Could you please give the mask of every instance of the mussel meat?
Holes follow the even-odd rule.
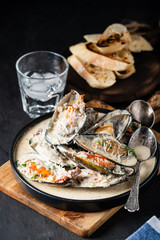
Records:
[[[98,171],[105,174],[111,174],[109,173],[116,175],[130,175],[134,173],[134,169],[132,168],[130,168],[124,167],[114,163],[106,158],[94,153],[89,152],[71,148],[63,145],[64,146],[58,146],[59,151],[71,160],[81,164],[85,167],[93,170]]]
[[[113,137],[109,135],[105,134],[92,134],[88,135],[77,135],[75,138],[75,142],[84,149],[88,151],[92,152],[106,158],[115,163],[119,164],[123,166],[133,167],[136,165],[137,161],[134,151],[127,146],[121,143]]]

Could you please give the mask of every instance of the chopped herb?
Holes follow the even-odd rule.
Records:
[[[53,164],[52,169],[53,170],[57,169],[56,168]]]
[[[70,166],[70,170],[71,170],[75,167],[74,164],[71,164]]]
[[[134,149],[128,148],[130,147],[126,146],[126,150],[130,152],[133,156],[137,157]]]
[[[20,166],[22,167],[26,167],[26,164],[21,164]]]
[[[47,166],[47,167],[49,171],[54,170],[55,170],[56,167],[54,165],[50,164]]]
[[[101,143],[99,139],[97,142],[100,146],[107,147],[108,143],[109,142],[105,142]]]
[[[102,144],[98,139],[97,143],[102,146]]]
[[[32,174],[34,175],[30,178],[32,179],[36,179],[37,174],[35,173]]]
[[[125,148],[128,152],[130,149],[127,145]]]
[[[108,143],[106,142],[104,142],[103,145],[105,147],[107,147]]]

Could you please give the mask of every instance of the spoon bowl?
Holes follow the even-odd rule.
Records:
[[[155,121],[155,115],[153,110],[151,106],[146,101],[142,100],[136,100],[132,102],[129,107],[129,112],[132,114],[133,120],[134,118],[137,122],[141,123],[141,126],[145,126],[151,128],[153,125]]]
[[[155,154],[157,147],[157,141],[155,136],[151,129],[147,128],[149,127],[142,126],[142,127],[136,130],[133,134],[129,141],[129,142],[128,146],[132,149],[134,149],[138,146],[144,146],[150,149],[150,155],[145,159],[137,159],[140,161],[144,161],[150,158]]]

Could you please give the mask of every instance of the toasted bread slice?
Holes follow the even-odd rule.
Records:
[[[125,26],[121,24],[115,23],[106,28],[106,29],[102,34],[100,37],[97,42],[97,46],[102,54],[110,54],[119,51],[123,49],[127,43],[131,42],[131,37],[129,32]]]
[[[98,34],[87,34],[83,36],[86,41],[89,42],[97,43],[99,38],[100,38],[101,34],[97,33]]]
[[[129,63],[124,59],[119,57],[118,60],[112,56],[105,56],[99,53],[97,49],[95,48],[93,52],[93,49],[94,43],[87,43],[83,42],[72,46],[69,48],[72,54],[76,56],[80,59],[85,62],[87,62],[90,64],[92,64],[101,68],[103,68],[114,71],[121,71],[125,70],[129,67],[130,63]]]
[[[99,46],[109,46],[114,44],[112,43],[116,43],[119,42],[124,41],[124,43],[130,42],[131,41],[131,37],[129,32],[125,26],[121,24],[117,23],[114,23],[106,28],[106,29],[102,34],[97,42]]]
[[[118,51],[111,54],[106,55],[102,54],[105,56],[111,58],[115,60],[122,61],[128,63],[128,67],[134,63],[134,58],[132,54],[129,50],[125,49],[120,50],[122,51]],[[96,47],[98,46],[94,43],[89,43],[88,47],[90,47],[88,48],[94,52],[96,52],[100,54],[102,53],[98,50],[100,49]]]
[[[114,59],[117,60],[122,61],[128,63],[128,68],[124,69],[126,70],[131,66],[129,65],[133,65],[134,63],[134,58],[131,52],[125,49],[122,50],[117,52],[110,55],[109,56],[109,57]]]
[[[111,86],[116,82],[116,78],[114,72],[109,70],[98,67],[92,64],[90,64],[81,60],[77,57],[73,55],[72,54],[69,58],[68,56],[68,61],[70,64],[79,75],[86,80],[89,85],[93,88],[103,89]]]
[[[130,76],[134,73],[136,72],[134,65],[130,65],[132,66],[129,66],[129,68],[122,72],[120,71],[115,71],[115,73],[117,77],[117,78],[122,79],[128,78]]]
[[[132,40],[131,42],[127,44],[126,49],[127,49],[133,52],[149,51],[152,51],[153,49],[153,48],[149,42],[143,37],[139,35],[135,34],[132,34],[131,36]]]
[[[97,43],[101,35],[102,34],[87,34],[89,35],[85,35],[83,36],[86,41],[93,43],[95,43],[95,46],[97,50],[97,52],[101,53],[99,54],[108,55],[114,53],[121,50],[125,48],[126,45],[124,43],[122,44],[121,42],[117,42],[116,45],[114,42],[112,46],[102,47],[98,46]]]

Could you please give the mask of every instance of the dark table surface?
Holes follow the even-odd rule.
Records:
[[[51,1],[34,1],[30,3],[26,1],[22,1],[18,3],[5,3],[0,7],[0,83],[1,81],[0,93],[0,165],[4,164],[9,158],[8,154],[11,143],[17,131],[31,120],[24,112],[23,113],[15,68],[15,61],[22,55],[30,51],[43,50],[48,50],[63,54],[67,50],[69,46],[74,44],[83,40],[82,35],[89,33],[103,32],[107,25],[116,22],[122,22],[122,20],[134,20],[155,25],[159,23],[159,6],[152,1],[141,6],[138,1],[111,1],[105,5],[100,2],[90,1],[88,4],[81,1],[72,3],[68,1],[66,3]],[[0,192],[0,240],[27,240],[34,239],[38,240],[65,239],[73,239],[77,240],[82,238],[78,236],[36,212],[4,194]],[[151,185],[140,194],[140,211],[133,213],[129,213],[123,208],[119,211],[90,237],[90,239],[110,239],[119,240],[124,239],[131,234],[153,215],[160,217],[160,196],[159,192],[160,186],[160,176],[158,176]],[[119,103],[114,103],[115,108],[119,106]],[[155,128],[160,130],[160,125],[156,125]],[[129,103],[121,103],[125,106]]]

